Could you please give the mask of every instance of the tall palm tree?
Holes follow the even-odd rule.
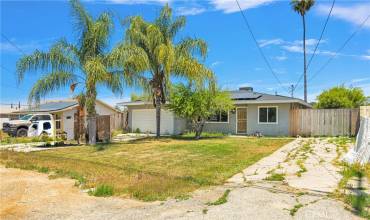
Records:
[[[293,10],[301,15],[303,24],[303,42],[304,62],[304,99],[307,103],[307,75],[306,70],[307,72],[306,57],[306,41],[305,43],[306,35],[306,30],[305,15],[310,9],[314,4],[316,2],[313,0],[292,0],[291,3]]]
[[[26,55],[18,60],[17,65],[17,76],[19,81],[23,81],[26,72],[39,70],[45,73],[33,86],[28,99],[29,103],[35,102],[39,104],[40,98],[59,89],[64,88],[69,86],[74,91],[76,87],[80,87],[78,98],[80,105],[86,107],[87,113],[89,144],[96,144],[96,115],[95,104],[97,93],[97,85],[104,85],[116,93],[122,92],[122,74],[118,71],[111,71],[107,50],[108,42],[113,26],[111,15],[107,13],[103,13],[95,19],[87,13],[78,0],[71,0],[72,14],[76,21],[76,26],[79,36],[77,44],[68,43],[65,39],[61,39],[52,45],[49,51],[45,52],[37,50],[30,55]]]
[[[173,18],[172,13],[172,9],[168,5],[164,6],[159,15],[154,22],[148,22],[139,16],[130,17],[127,21],[128,27],[125,33],[125,39],[112,51],[113,61],[121,60],[116,65],[123,67],[125,75],[135,79],[138,84],[143,88],[146,93],[151,94],[154,105],[156,109],[156,136],[160,137],[160,123],[161,105],[166,103],[167,96],[171,82],[171,77],[177,77],[186,79],[192,82],[201,84],[206,80],[213,80],[213,75],[212,71],[205,67],[202,62],[205,58],[207,53],[207,44],[203,40],[189,37],[175,42],[176,34],[185,26],[186,20],[184,16]]]

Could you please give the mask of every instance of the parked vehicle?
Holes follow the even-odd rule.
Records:
[[[47,135],[49,136],[53,135],[54,131],[54,125],[52,120],[42,120],[33,122],[32,123],[29,127],[28,132],[28,136],[30,137],[34,137],[43,135]]]
[[[25,137],[28,136],[28,132],[30,125],[36,122],[43,121],[49,121],[51,124],[53,129],[54,128],[53,121],[53,116],[50,114],[45,114],[47,113],[43,114],[28,114],[23,116],[18,120],[12,120],[8,122],[3,123],[3,131],[11,136],[21,137]]]

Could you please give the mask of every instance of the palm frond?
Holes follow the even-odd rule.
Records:
[[[73,71],[77,66],[76,62],[71,54],[67,54],[62,50],[60,41],[56,43],[56,44],[52,46],[49,52],[44,52],[37,50],[31,55],[27,55],[21,58],[17,62],[17,75],[18,81],[22,81],[24,77],[25,72],[30,71],[35,71],[39,70],[44,71],[50,71],[54,72],[59,71]]]
[[[28,102],[31,104],[33,100],[37,103],[39,103],[41,98],[52,92],[64,87],[68,86],[76,81],[77,79],[76,75],[73,74],[68,72],[53,72],[51,73],[46,75],[39,79],[34,85],[30,93],[28,98]]]
[[[200,55],[204,60],[207,54],[208,48],[207,44],[204,40],[196,38],[189,38],[189,37],[180,41],[176,47],[177,53],[181,54],[186,53],[190,55]]]

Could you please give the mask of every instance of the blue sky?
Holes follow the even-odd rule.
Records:
[[[280,85],[268,69],[248,31],[234,0],[207,0],[199,1],[169,0],[115,0],[97,1],[89,0],[82,3],[92,15],[97,15],[103,11],[111,11],[115,16],[115,28],[111,41],[111,47],[124,37],[124,31],[118,20],[131,15],[142,15],[145,19],[152,20],[159,12],[162,5],[167,1],[174,9],[175,15],[187,15],[187,26],[179,33],[179,38],[188,36],[202,38],[208,42],[209,53],[205,63],[215,71],[220,87],[227,89],[236,89],[241,86],[253,86],[255,91],[287,95],[287,87],[296,83],[302,73],[303,59],[302,48],[302,25],[300,16],[292,11],[288,1],[262,0],[239,0],[258,42],[282,84]],[[47,50],[51,43],[62,37],[66,38],[71,42],[75,42],[76,36],[68,2],[64,1],[1,1],[1,79],[1,103],[14,103],[20,101],[25,104],[33,83],[44,73],[29,73],[21,84],[16,85],[15,66],[22,53],[31,53],[34,49]],[[338,85],[361,87],[370,96],[370,18],[363,27],[316,77],[311,78],[335,53],[370,13],[370,1],[343,1],[337,0],[322,41],[308,71],[309,100],[313,100],[322,90]],[[317,42],[332,1],[318,1],[307,15],[307,41],[309,58]],[[137,88],[127,88],[122,96],[114,95],[104,88],[100,88],[98,97],[112,104],[127,99],[132,91],[140,92]],[[46,97],[48,99],[69,98],[73,96],[67,88]],[[303,98],[302,80],[297,89],[295,96]],[[19,49],[7,41],[5,37],[15,44]]]

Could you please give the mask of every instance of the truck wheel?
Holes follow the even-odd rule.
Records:
[[[24,128],[21,128],[17,130],[17,137],[27,137],[28,130]]]

